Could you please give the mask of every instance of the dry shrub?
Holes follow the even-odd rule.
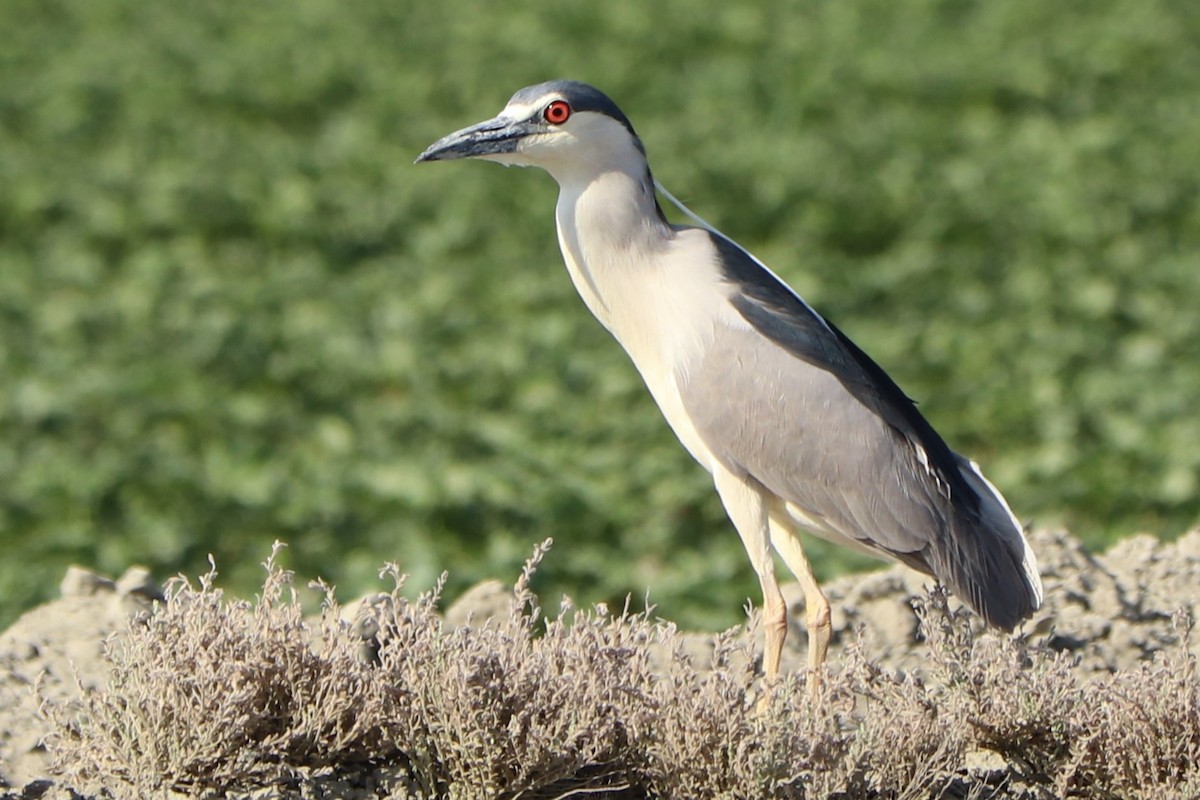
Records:
[[[528,587],[529,578],[549,543],[536,551],[517,584],[509,618],[446,632],[432,612],[432,602],[423,603],[420,627],[404,612],[379,619],[379,679],[392,693],[394,708],[376,722],[388,729],[391,740],[408,759],[421,785],[438,796],[490,797],[573,788],[627,786],[631,749],[646,738],[653,705],[648,645],[657,628],[642,615],[610,616],[601,609],[587,614],[564,605],[557,618],[547,622],[536,636],[541,613]]]
[[[1181,642],[1177,649],[1157,654],[1153,662],[1136,669],[1115,674],[1099,682],[1080,703],[1072,720],[1076,738],[1072,760],[1058,781],[1061,793],[1113,798],[1200,798],[1200,685],[1197,681],[1195,657],[1188,647],[1193,620],[1182,612],[1175,614],[1174,626]]]
[[[112,679],[103,691],[85,691],[78,705],[46,708],[59,733],[53,743],[58,769],[79,786],[100,783],[111,795],[141,797],[180,791],[193,796],[329,796],[321,781],[339,781],[339,796],[457,798],[809,798],[913,800],[941,797],[1006,798],[1200,797],[1200,690],[1186,640],[1190,622],[1179,620],[1180,648],[1142,668],[1088,683],[1073,673],[1071,659],[1018,636],[974,635],[970,618],[948,609],[943,593],[930,594],[917,608],[930,653],[924,676],[892,674],[850,646],[836,670],[823,676],[821,702],[812,704],[806,675],[787,676],[768,688],[759,677],[752,636],[739,629],[717,637],[711,669],[692,664],[674,627],[642,615],[563,607],[553,619],[544,617],[528,584],[549,543],[537,549],[517,583],[508,615],[451,629],[437,611],[441,584],[412,602],[402,596],[399,570],[387,567],[394,588],[363,603],[355,620],[346,620],[328,589],[319,627],[305,622],[287,574],[269,557],[263,591],[255,604],[228,600],[213,584],[214,575],[171,584],[165,605],[109,645]],[[1002,758],[1002,774],[967,767],[971,752],[990,751]]]
[[[106,692],[83,692],[80,707],[49,709],[58,726],[57,764],[75,779],[114,778],[148,793],[162,787],[199,790],[286,780],[296,769],[351,765],[373,759],[384,747],[382,732],[362,710],[380,708],[387,702],[384,687],[356,656],[351,637],[339,636],[331,614],[326,613],[321,647],[313,649],[300,606],[290,588],[291,574],[276,566],[277,544],[266,564],[267,576],[257,603],[226,601],[221,590],[214,587],[215,569],[200,579],[198,589],[182,578],[168,584],[164,605],[107,646],[112,675]]]
[[[664,797],[717,798],[793,797],[792,787],[799,782],[806,767],[836,767],[842,749],[836,720],[826,707],[807,704],[803,680],[791,676],[768,690],[761,685],[751,644],[756,636],[738,638],[734,630],[717,637],[712,670],[701,674],[683,654],[679,637],[664,637],[676,647],[657,689],[659,710],[656,735],[650,740],[644,769],[652,795]]]
[[[915,605],[930,652],[929,667],[931,684],[939,688],[933,700],[949,715],[965,726],[964,734],[972,746],[1000,754],[1027,782],[1044,785],[1050,782],[1058,767],[1069,754],[1075,734],[1071,724],[1072,712],[1081,700],[1084,686],[1072,670],[1073,662],[1069,656],[1032,644],[1022,636],[975,635],[973,625],[977,624],[965,609],[950,610],[944,590],[935,589]]]
[[[679,653],[671,661],[666,678],[659,688],[661,710],[648,768],[653,796],[673,798],[890,798],[907,800],[937,795],[948,784],[960,761],[962,740],[951,720],[939,713],[915,680],[891,675],[866,659],[858,645],[850,649],[840,672],[823,675],[820,701],[813,704],[806,675],[789,675],[765,690],[748,645],[755,637],[735,637],[732,631],[717,639],[714,670],[701,674]]]
[[[1188,641],[1193,620],[1181,611],[1174,617],[1178,641],[1172,650],[1158,653],[1152,663],[1097,679],[1083,679],[1073,671],[1074,658],[1019,636],[978,636],[972,633],[973,622],[964,610],[949,611],[944,593],[936,590],[917,606],[929,647],[931,679],[938,686],[937,701],[945,713],[962,720],[969,745],[1001,754],[1017,782],[1041,797],[1193,799],[1200,796],[1200,687]]]
[[[850,772],[852,780],[845,790],[850,797],[877,797],[904,800],[941,796],[960,770],[966,745],[965,731],[960,718],[938,704],[925,685],[916,676],[895,674],[868,660],[858,645],[848,650],[843,680],[834,685],[847,697],[855,701],[857,723],[847,753],[852,765]]]
[[[402,577],[393,566],[384,571],[396,580],[393,591],[368,603],[356,625],[341,619],[336,601],[327,593],[319,644],[314,648],[296,597],[283,600],[292,578],[269,558],[263,592],[254,608],[243,602],[227,602],[208,574],[196,588],[183,579],[170,585],[165,606],[108,649],[113,674],[107,692],[85,692],[81,708],[52,710],[60,737],[55,749],[58,768],[75,781],[116,780],[142,794],[166,788],[196,793],[289,784],[326,770],[344,775],[385,763],[403,768],[409,793],[419,796],[469,798],[552,791],[559,785],[622,786],[631,743],[645,738],[644,723],[651,706],[647,645],[656,627],[642,616],[576,612],[568,608],[534,636],[541,615],[526,584],[546,548],[537,550],[517,586],[513,615],[495,624],[446,630],[436,609],[440,587],[411,603],[401,596]],[[373,635],[364,659],[363,630]]]

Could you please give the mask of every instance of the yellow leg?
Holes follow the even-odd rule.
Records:
[[[782,651],[785,643],[788,627],[786,603],[772,571],[759,578],[764,597],[763,625],[764,629],[764,658],[763,663],[765,676],[770,683],[779,675]]]
[[[713,472],[715,484],[727,512],[741,538],[759,580],[763,595],[764,656],[763,661],[764,673],[769,682],[778,677],[782,651],[787,632],[787,607],[775,577],[765,491],[752,478],[736,475],[718,466]]]
[[[771,544],[800,583],[805,596],[806,618],[808,633],[808,665],[810,672],[810,692],[815,700],[819,695],[821,677],[832,632],[831,613],[829,602],[819,586],[795,529],[776,514],[771,514],[769,527]]]

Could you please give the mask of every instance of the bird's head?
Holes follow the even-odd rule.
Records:
[[[627,118],[607,96],[589,85],[574,81],[551,81],[522,89],[515,94],[498,116],[447,135],[430,146],[417,158],[416,162],[472,158],[478,158],[508,165],[542,167],[560,180],[574,170],[593,171],[609,167],[626,167],[632,170],[645,169],[644,149]]]

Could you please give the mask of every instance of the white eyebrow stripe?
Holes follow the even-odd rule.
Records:
[[[500,116],[513,119],[522,120],[527,119],[532,116],[540,109],[544,102],[536,103],[524,103],[510,104],[504,108]]]

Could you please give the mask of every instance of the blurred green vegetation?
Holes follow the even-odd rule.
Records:
[[[0,624],[52,591],[69,561],[113,571],[141,561],[161,575],[202,570],[211,551],[236,587],[252,592],[271,539],[287,540],[291,566],[359,591],[385,560],[398,559],[422,587],[448,568],[451,592],[483,576],[510,576],[538,539],[557,537],[539,588],[587,602],[648,594],[664,615],[690,625],[730,625],[758,588],[705,475],[679,448],[625,358],[575,298],[556,249],[550,177],[480,164],[411,165],[414,155],[443,133],[494,114],[517,87],[560,76],[594,82],[623,106],[645,140],[658,178],[702,215],[757,253],[891,371],[955,448],[978,459],[1024,519],[1067,524],[1093,546],[1139,530],[1174,536],[1200,516],[1200,5],[1170,0],[987,3],[962,0],[629,1],[599,4],[298,0],[174,3],[1,0],[0,90]],[[827,575],[858,561],[817,546],[818,570]]]

